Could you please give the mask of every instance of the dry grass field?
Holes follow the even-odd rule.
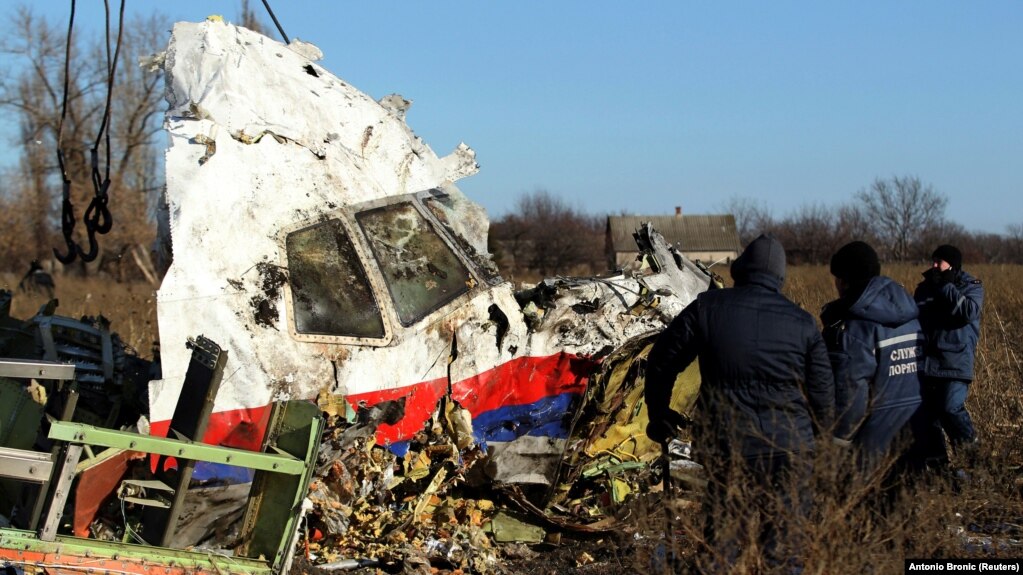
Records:
[[[968,403],[982,441],[979,460],[966,467],[968,479],[960,482],[938,474],[899,486],[900,496],[887,508],[876,505],[877,481],[850,477],[847,452],[829,446],[822,449],[816,464],[812,489],[815,506],[811,519],[796,526],[803,537],[801,548],[792,552],[801,558],[807,573],[903,573],[903,558],[984,557],[1023,557],[1023,427],[1023,272],[1023,266],[970,265],[967,270],[983,280],[985,288],[981,338],[976,363],[976,375]],[[544,573],[655,573],[664,570],[665,541],[671,541],[669,553],[679,559],[675,572],[718,572],[714,557],[701,548],[701,515],[693,497],[676,499],[671,505],[674,518],[669,539],[665,539],[664,501],[655,490],[636,498],[619,534],[588,539],[565,538],[560,546],[545,550]],[[158,339],[154,286],[147,284],[118,284],[108,280],[56,277],[59,315],[76,316],[101,314],[111,320],[111,328],[144,357],[150,357],[152,343]],[[785,293],[814,315],[835,295],[826,267],[790,267]],[[735,506],[728,514],[738,530],[751,527],[747,490],[739,484],[728,486],[735,491]],[[731,572],[750,573],[772,572],[763,565],[756,542],[748,545]],[[28,318],[45,302],[45,296],[15,293],[13,317]],[[923,266],[893,265],[882,270],[912,291]],[[0,276],[0,287],[16,290],[18,278],[10,274]],[[578,561],[584,551],[592,560]],[[785,514],[788,510],[780,507],[775,512]]]

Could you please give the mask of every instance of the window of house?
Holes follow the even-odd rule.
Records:
[[[293,312],[296,331],[301,334],[374,338],[383,338],[385,333],[382,317],[365,272],[350,238],[338,219],[331,219],[288,234],[286,244]]]
[[[411,204],[406,202],[366,211],[355,216],[366,235],[392,297],[401,323],[408,326],[469,290],[470,272],[427,221]]]

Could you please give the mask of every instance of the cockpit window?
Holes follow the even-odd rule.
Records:
[[[331,219],[291,233],[286,237],[286,246],[295,325],[296,331],[301,334],[374,338],[382,338],[385,334],[381,313],[374,298],[365,272],[350,238],[339,220]]]
[[[486,227],[479,228],[479,222],[487,222],[486,214],[480,206],[476,206],[464,200],[461,206],[456,206],[456,200],[449,195],[434,189],[434,195],[422,199],[423,204],[459,246],[463,254],[467,256],[488,283],[495,285],[503,281],[495,264],[485,249],[484,244],[482,253],[466,238],[474,231],[485,240],[487,234]],[[456,211],[461,212],[462,217],[456,216]],[[475,217],[468,215],[477,210]],[[468,228],[476,226],[475,230]]]
[[[374,255],[380,267],[395,305],[401,324],[408,326],[469,290],[470,273],[454,253],[412,204],[405,202],[358,213],[356,218],[368,239]]]

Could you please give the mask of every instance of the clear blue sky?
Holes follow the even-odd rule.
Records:
[[[1023,223],[1023,6],[1019,0],[984,1],[702,2],[678,1],[638,2],[579,1],[365,2],[270,0],[287,35],[317,44],[326,53],[322,65],[376,99],[395,91],[414,101],[407,123],[441,156],[463,141],[475,148],[482,171],[458,185],[496,217],[511,209],[519,195],[542,188],[589,212],[669,213],[679,204],[686,213],[710,213],[734,196],[762,199],[777,217],[812,201],[834,207],[879,177],[914,175],[950,199],[946,216],[971,230],[1004,233],[1007,225]],[[130,13],[158,8],[174,20],[199,20],[214,12],[236,22],[240,0],[128,1]],[[71,2],[47,0],[34,2],[37,11],[63,22]],[[102,25],[102,1],[79,0],[79,19]],[[260,0],[250,0],[250,6],[273,29]]]

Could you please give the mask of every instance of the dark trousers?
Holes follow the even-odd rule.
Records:
[[[928,422],[925,440],[925,449],[928,459],[940,464],[948,463],[948,456],[945,446],[945,434],[954,450],[962,446],[974,443],[976,439],[976,432],[970,415],[965,406],[969,388],[969,381],[934,378],[925,378],[921,389],[923,401],[922,407]]]
[[[704,532],[705,539],[717,570],[727,572],[729,565],[734,564],[743,550],[753,543],[758,545],[768,566],[790,565],[798,570],[798,556],[802,549],[802,522],[808,518],[813,503],[809,487],[812,470],[811,458],[805,455],[777,454],[768,456],[745,458],[737,457],[729,464],[726,456],[707,465],[709,480],[704,506],[706,520]],[[755,542],[749,540],[750,536],[757,538]]]

